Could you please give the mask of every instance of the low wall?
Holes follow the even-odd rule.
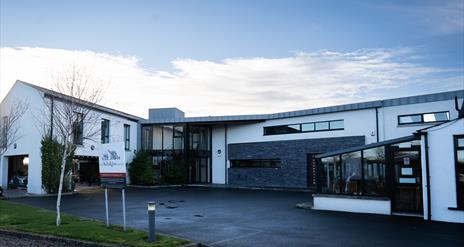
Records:
[[[313,209],[320,210],[341,211],[345,212],[362,213],[380,214],[387,215],[391,215],[391,202],[389,198],[381,197],[354,196],[342,195],[335,195],[317,194],[313,194],[313,202],[314,204]]]

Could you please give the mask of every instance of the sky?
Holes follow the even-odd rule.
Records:
[[[122,1],[87,1],[48,1],[0,0],[0,99],[4,97],[17,79],[47,87],[53,84],[53,75],[67,72],[72,65],[84,68],[98,84],[103,82],[106,94],[101,104],[143,117],[147,116],[148,108],[177,107],[190,116],[225,115],[270,113],[453,90],[464,89],[464,0],[416,1],[350,1],[242,0]]]

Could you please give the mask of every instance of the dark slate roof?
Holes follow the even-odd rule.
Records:
[[[121,117],[137,122],[143,119],[137,116],[133,115],[117,110],[100,105],[99,106],[98,104],[93,106],[94,109],[99,111],[117,116]],[[46,88],[42,87],[29,83],[19,80],[17,80],[16,83],[21,83],[28,86],[32,87],[44,93],[45,95],[57,97],[65,100],[71,98],[71,96],[60,93]]]
[[[339,112],[384,107],[433,102],[447,100],[451,100],[455,97],[464,98],[464,90],[451,91],[422,95],[397,98],[348,104],[317,108],[269,114],[247,115],[218,116],[196,117],[189,117],[165,119],[143,120],[141,123],[165,124],[170,123],[193,123],[238,122],[261,121],[284,118],[304,116]]]

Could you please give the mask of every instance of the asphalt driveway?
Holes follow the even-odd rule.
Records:
[[[159,231],[215,246],[409,246],[464,246],[464,224],[458,224],[435,222],[428,222],[412,217],[386,216],[296,209],[294,204],[311,200],[311,194],[306,192],[270,191],[196,187],[173,187],[169,188],[143,189],[129,188],[126,192],[127,223],[129,227],[147,230],[147,201],[157,201],[157,219],[156,226]],[[103,191],[93,192],[63,197],[62,211],[71,214],[105,220],[104,199]],[[119,190],[110,191],[110,220],[112,224],[122,224],[121,197]],[[50,209],[55,209],[55,197],[13,199],[14,201]]]

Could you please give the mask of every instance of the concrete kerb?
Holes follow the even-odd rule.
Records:
[[[33,194],[25,193],[27,194],[16,196],[18,195],[11,196],[5,195],[5,192],[1,198],[0,196],[0,200],[2,199],[6,200],[11,199],[34,197],[54,197],[58,195],[57,193],[51,194]],[[67,193],[62,193],[62,196],[66,196],[79,194],[79,192],[65,192]]]
[[[234,189],[253,190],[274,191],[280,191],[301,192],[305,192],[312,193],[314,192],[310,189],[300,188],[288,188],[268,187],[264,187],[242,186],[234,186],[218,184],[187,184],[183,185],[163,185],[147,186],[133,185],[129,185],[126,187],[141,188],[160,188],[181,187],[200,187],[209,188],[230,189]]]

